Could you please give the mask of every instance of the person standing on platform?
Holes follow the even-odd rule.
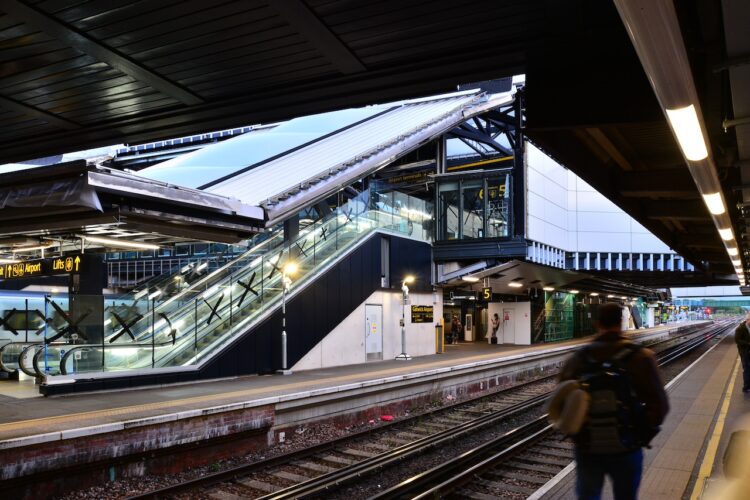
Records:
[[[747,313],[744,321],[735,329],[734,336],[743,370],[743,385],[742,392],[746,393],[750,392],[750,364],[750,313]]]
[[[577,351],[566,363],[560,375],[560,381],[576,380],[580,388],[588,394],[580,428],[574,435],[577,476],[576,490],[579,499],[600,499],[605,475],[612,479],[615,500],[636,499],[641,479],[643,463],[643,449],[658,432],[660,426],[669,410],[669,403],[653,352],[629,341],[623,335],[621,329],[623,313],[620,304],[606,303],[599,308],[598,328],[600,333],[587,345]]]

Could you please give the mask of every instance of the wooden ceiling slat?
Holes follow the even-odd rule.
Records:
[[[101,96],[116,95],[128,91],[145,88],[151,88],[136,80],[129,83],[118,83],[111,80],[93,83],[74,89],[46,95],[38,98],[40,100],[29,100],[40,106],[45,103],[49,103],[47,107],[54,107],[56,101],[76,96],[81,98],[81,102],[94,101]],[[125,79],[131,77],[121,77]],[[121,79],[112,79],[118,81]]]
[[[73,30],[67,25],[44,13],[17,0],[4,0],[2,7],[5,12],[44,31],[48,34],[64,41],[79,51],[90,55],[138,79],[147,83],[156,89],[189,105],[202,102],[201,98],[156,74],[132,60],[108,48],[89,36]]]
[[[37,43],[33,43],[11,48],[7,48],[0,50],[0,63],[7,64],[11,64],[16,60],[23,60],[27,58],[56,52],[65,47],[56,40],[54,40]]]
[[[308,57],[316,57],[320,55],[303,44],[292,44],[262,51],[248,53],[248,49],[244,47],[232,50],[226,50],[219,56],[208,54],[186,61],[159,68],[166,76],[176,81],[218,70],[235,70],[237,65],[261,63],[269,59],[282,56],[290,57],[289,64],[295,63],[298,59],[297,54],[303,53]],[[201,71],[195,71],[198,66]]]
[[[468,47],[468,43],[482,43],[490,46],[497,38],[496,34],[491,32],[481,32],[476,34],[471,42],[461,36],[444,38],[427,44],[416,43],[407,47],[398,48],[400,44],[392,43],[374,48],[358,50],[357,52],[361,59],[368,65],[388,65],[398,62],[439,55],[449,48]],[[510,37],[511,33],[507,32],[503,35],[509,36],[503,41],[503,45],[524,41],[527,34],[524,30],[519,30],[515,38]]]
[[[98,81],[107,81],[119,78],[122,83],[128,83],[133,81],[133,77],[124,75],[115,69],[108,68],[90,75],[86,75],[57,83],[38,87],[11,94],[7,94],[18,100],[31,103],[31,99],[35,99],[34,105],[49,101],[42,99],[49,95],[58,96],[62,93],[69,92],[74,95],[75,89],[89,85],[93,80]]]
[[[98,101],[84,104],[59,106],[50,111],[75,121],[77,116],[83,116],[106,111],[111,111],[114,115],[121,108],[137,105],[164,99],[164,95],[147,88],[142,90],[140,94],[136,93],[130,98],[119,97],[116,101],[108,102],[102,102]]]
[[[64,119],[40,109],[28,105],[5,97],[0,96],[0,106],[6,109],[11,109],[23,114],[43,120],[53,126],[65,129],[77,129],[81,127],[77,123]]]
[[[108,25],[129,18],[148,16],[150,12],[182,3],[182,0],[159,0],[158,2],[151,0],[130,1],[126,0],[97,0],[81,5],[56,12],[55,16],[81,30],[88,31]]]
[[[206,82],[219,82],[224,78],[236,77],[243,74],[253,74],[261,73],[265,76],[273,76],[278,68],[287,72],[290,68],[300,69],[299,63],[309,66],[308,62],[314,60],[315,66],[325,66],[325,61],[320,58],[313,49],[306,52],[300,52],[288,57],[282,62],[277,58],[271,57],[260,60],[248,57],[242,57],[232,60],[229,68],[222,68],[212,71],[208,70],[196,75],[192,70],[182,73],[176,73],[171,76],[184,85],[191,86]]]
[[[70,73],[61,73],[55,74],[43,79],[39,79],[15,85],[2,90],[3,94],[8,95],[20,100],[25,100],[46,95],[55,92],[88,84],[93,80],[109,79],[123,74],[103,63],[101,63],[85,67]]]
[[[203,21],[237,15],[252,8],[251,6],[240,2],[207,2],[203,0],[190,0],[179,5],[179,9],[167,8],[157,10],[145,17],[137,16],[93,30],[86,32],[91,36],[114,48],[139,40],[146,39],[164,32],[170,32],[198,25]]]
[[[224,83],[220,88],[213,82],[209,82],[195,85],[196,88],[210,97],[218,96],[225,97],[240,94],[248,93],[260,88],[264,85],[286,85],[295,81],[295,74],[300,78],[307,78],[329,76],[337,73],[325,59],[321,58],[307,61],[304,65],[308,68],[298,68],[294,70],[271,75],[250,71],[222,79]]]
[[[0,67],[0,89],[24,83],[39,81],[48,78],[94,64],[104,64],[96,62],[93,57],[85,55],[74,55],[78,53],[67,48],[63,53],[74,57],[64,58],[60,57],[61,60],[51,63],[45,65],[41,63],[34,65],[34,61],[30,60],[23,61],[31,67],[18,68],[17,65],[12,68],[8,67]]]
[[[74,7],[77,5],[85,5],[89,3],[89,0],[36,0],[27,3],[33,4],[36,7],[47,12],[55,13],[65,9],[69,9]]]
[[[187,67],[202,70],[205,63],[210,62],[215,64],[244,55],[251,56],[255,55],[262,56],[266,53],[277,50],[285,50],[287,54],[291,54],[288,50],[307,51],[311,48],[296,35],[291,34],[285,37],[277,38],[271,32],[267,36],[249,37],[230,40],[231,43],[219,42],[215,44],[208,44],[195,49],[183,52],[176,56],[165,56],[144,61],[153,67],[157,67],[165,76],[183,70]]]
[[[294,31],[273,16],[258,20],[254,20],[244,14],[220,19],[203,23],[190,32],[190,36],[183,30],[165,33],[143,40],[120,46],[120,50],[141,61],[147,61],[152,58],[159,57],[170,54],[175,55],[192,49],[206,43],[215,43],[225,40],[242,37],[280,37],[293,35]]]
[[[365,67],[355,54],[331,32],[330,28],[326,25],[302,2],[298,0],[275,0],[269,4],[276,12],[292,26],[327,59],[344,74],[350,74],[365,71]]]
[[[159,99],[141,103],[135,105],[118,107],[114,109],[77,115],[76,121],[84,124],[92,122],[96,122],[103,119],[122,118],[137,113],[151,111],[156,109],[179,106],[179,102],[168,97],[163,96]],[[63,115],[67,117],[67,114]]]
[[[120,92],[116,94],[100,95],[95,100],[86,98],[86,94],[75,95],[64,99],[60,99],[39,105],[40,108],[45,109],[51,112],[55,113],[82,108],[92,101],[97,105],[108,103],[115,103],[122,99],[128,99],[150,94],[156,92],[149,87],[145,86],[131,90]]]

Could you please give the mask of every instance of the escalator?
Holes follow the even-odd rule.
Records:
[[[117,339],[99,344],[65,345],[47,345],[33,356],[34,371],[40,373],[70,375],[83,373],[140,371],[153,368],[200,367],[276,313],[280,307],[283,293],[282,280],[285,266],[293,261],[297,267],[288,296],[310,286],[329,269],[368,241],[376,232],[408,236],[412,239],[424,241],[430,237],[431,209],[427,202],[396,192],[389,192],[370,197],[370,193],[363,193],[322,220],[305,228],[296,240],[285,246],[269,244],[261,250],[247,254],[165,300],[153,296],[148,309],[139,312],[140,319],[127,321],[122,315],[116,322],[119,328],[110,328],[115,312],[110,312],[107,339]]]

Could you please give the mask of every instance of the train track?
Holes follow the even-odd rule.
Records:
[[[375,496],[371,499],[398,499],[402,498],[419,499],[448,497],[452,496],[482,500],[501,498],[540,498],[548,483],[574,462],[574,444],[557,432],[548,424],[544,415],[498,438],[461,455],[456,459],[419,474]],[[657,354],[659,366],[664,366],[682,357],[711,340],[729,331],[735,325],[723,323],[678,345],[669,347]]]
[[[167,498],[189,492],[192,498],[197,491],[200,497],[227,500],[246,498],[280,499],[325,496],[327,492],[434,449],[450,445],[454,440],[500,424],[511,416],[526,414],[538,408],[546,401],[553,386],[551,376],[422,415],[409,418],[305,449],[187,481],[130,498],[134,499]],[[549,453],[537,452],[542,460],[532,469],[522,470],[513,474],[547,475],[564,467],[573,458],[562,453],[572,453],[572,445],[558,439],[555,448]],[[658,356],[672,360],[690,351],[686,345],[707,338],[708,328],[680,335],[688,340],[678,345],[664,348]],[[512,494],[524,497],[530,486],[519,486]],[[674,342],[674,338],[649,345],[653,349],[658,346]],[[497,439],[518,440],[517,435],[509,435]]]

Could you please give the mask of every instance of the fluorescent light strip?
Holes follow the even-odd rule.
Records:
[[[578,294],[579,292],[579,290],[578,290],[572,289],[574,290],[569,290],[569,293],[574,294]]]
[[[11,249],[11,253],[19,253],[42,250],[50,248],[56,244],[55,242],[47,244],[27,247],[16,247]]]
[[[543,290],[546,291],[550,292],[556,290],[552,287],[543,287]]]
[[[721,237],[724,241],[730,241],[734,239],[733,233],[731,228],[726,228],[728,229],[719,229],[718,231]]]
[[[720,192],[709,194],[702,194],[705,203],[711,214],[716,215],[723,215],[726,211],[722,197]]]
[[[513,282],[511,282],[507,284],[509,285],[507,286],[515,288],[520,288],[524,286],[523,283]]]
[[[467,282],[474,283],[479,281],[479,278],[475,277],[468,276],[464,276],[463,278],[462,276],[462,280]]]
[[[0,258],[0,265],[10,264],[14,264],[19,263],[22,261],[17,259],[12,259]]]
[[[599,296],[599,293],[595,292],[593,292],[589,294],[591,296],[596,297],[594,296]]]
[[[666,109],[666,113],[671,126],[682,150],[686,158],[691,161],[700,161],[708,158],[708,153],[705,141],[700,125],[694,105],[690,105],[682,108],[670,109]]]
[[[727,251],[730,256],[737,256],[739,252],[737,248],[735,247],[730,247],[726,249],[728,250]]]
[[[116,248],[128,248],[148,250],[148,249],[155,250],[161,248],[157,245],[129,241],[113,238],[109,238],[94,236],[90,236],[84,235],[83,238],[89,242],[96,243]]]

